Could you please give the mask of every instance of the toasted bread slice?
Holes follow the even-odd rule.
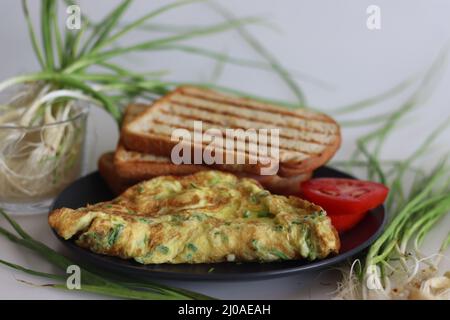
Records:
[[[143,158],[150,155],[140,154],[135,152],[128,151],[121,146],[115,152],[123,153],[126,158],[131,154],[135,154],[139,157],[142,155],[142,158],[137,161],[133,161],[129,163],[125,161],[121,161],[121,166],[122,170],[120,171],[115,167],[113,161],[114,155],[110,153],[102,155],[99,161],[99,170],[101,174],[114,194],[119,194],[124,191],[127,187],[131,186],[139,182],[153,178],[160,175],[170,175],[181,176],[189,174],[188,170],[180,172],[178,166],[170,163],[160,164],[152,162],[146,162]],[[312,172],[304,173],[296,176],[288,177],[281,177],[277,175],[270,175],[264,176],[235,172],[236,176],[250,178],[256,180],[268,190],[276,194],[291,195],[298,195],[300,192],[300,186],[301,182],[309,180],[312,176]],[[207,167],[198,165],[192,165],[195,169],[199,168],[198,172],[208,169]],[[124,172],[126,173],[126,177],[120,175]],[[196,171],[192,170],[193,174]]]
[[[213,129],[219,129],[224,137],[226,128],[239,129],[279,129],[279,168],[278,175],[283,176],[294,176],[312,171],[327,162],[334,154],[340,146],[341,139],[339,126],[333,119],[323,114],[304,109],[292,110],[251,100],[223,94],[200,88],[185,86],[181,87],[157,101],[146,111],[130,122],[124,125],[122,133],[122,141],[128,149],[143,152],[149,152],[157,155],[170,157],[173,148],[180,141],[172,141],[171,136],[174,129],[185,129],[193,134],[194,126],[194,121],[202,121],[203,130]],[[225,156],[245,155],[245,164],[227,165],[227,171],[243,172],[255,174],[261,174],[261,169],[266,166],[260,162],[253,164],[249,161],[253,154],[250,147],[255,147],[255,142],[243,140],[245,144],[244,150],[236,148],[230,149],[223,148],[220,153]],[[197,150],[204,151],[208,144],[195,142],[189,145],[192,149],[192,155]],[[212,165],[218,168],[222,165]]]
[[[109,173],[118,177],[114,178],[108,177],[107,181],[112,179],[112,184],[116,185],[117,181],[121,181],[120,185],[128,185],[162,175],[173,175],[182,176],[209,169],[207,166],[199,165],[176,165],[171,162],[170,158],[162,156],[157,156],[149,153],[145,153],[127,150],[120,141],[114,154],[114,165],[112,164],[108,167],[115,167]],[[292,195],[299,194],[300,182],[308,180],[312,177],[312,172],[307,172],[290,177],[281,177],[278,175],[262,176],[243,172],[237,172],[228,166],[224,165],[218,167],[224,171],[230,171],[241,177],[246,177],[254,179],[260,182],[264,187],[272,192],[280,194]],[[132,104],[126,107],[123,124],[124,126],[149,108],[149,105],[137,104]],[[104,157],[103,161],[108,160],[104,155],[100,160]],[[123,190],[122,186],[121,188],[112,188],[118,190]]]

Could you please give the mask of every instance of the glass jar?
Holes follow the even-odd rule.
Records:
[[[0,207],[12,214],[30,214],[47,212],[52,201],[66,186],[81,175],[82,169],[88,107],[84,102],[75,102],[76,112],[66,120],[38,126],[30,126],[22,127],[15,124],[0,124]]]

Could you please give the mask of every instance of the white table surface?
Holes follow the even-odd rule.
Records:
[[[276,8],[273,1],[252,0],[242,1],[227,1],[229,7],[242,16],[261,15],[277,25],[281,32],[261,27],[251,27],[253,32],[286,66],[313,75],[329,84],[325,89],[298,78],[311,105],[325,110],[376,94],[391,87],[411,75],[424,70],[450,38],[450,1],[441,0],[423,1],[399,0],[367,1],[363,0],[333,1],[305,1],[291,0],[277,1]],[[340,274],[332,269],[279,279],[251,282],[173,282],[167,283],[195,290],[221,298],[246,299],[289,299],[330,298]],[[404,120],[383,151],[384,157],[390,159],[402,158],[409,154],[435,125],[450,115],[450,76],[447,68],[443,72],[442,78],[431,99]],[[4,0],[0,5],[2,16],[0,23],[0,79],[35,70],[37,66],[30,48],[18,0]],[[170,79],[208,80],[214,65],[211,61],[172,53],[151,55],[148,59],[145,54],[135,55],[123,62],[139,70],[168,68],[175,71]],[[103,297],[77,292],[66,292],[24,284],[18,279],[41,284],[47,282],[0,266],[0,299],[78,299]],[[263,95],[288,100],[293,98],[283,83],[273,74],[228,66],[219,83]],[[113,149],[117,139],[117,131],[112,120],[103,110],[91,109],[88,148],[89,156],[87,171],[94,170],[97,157],[105,151]],[[51,271],[51,267],[31,253],[1,238],[0,243],[0,258],[43,271]],[[258,58],[234,33],[214,39],[203,39],[194,43],[227,52],[231,55],[250,58]],[[63,248],[50,232],[46,220],[46,214],[17,217],[18,221],[36,238],[63,252]],[[169,14],[164,22],[197,24],[217,21],[218,17],[197,4],[196,7]],[[424,247],[425,252],[434,252],[450,228],[450,218],[448,215],[426,240]],[[382,30],[370,32],[366,27],[366,8],[371,4],[380,5],[382,12]],[[345,159],[354,148],[354,139],[368,128],[343,129],[344,143],[336,158]],[[434,144],[422,166],[428,168],[448,149],[449,131]],[[88,12],[95,17],[101,16],[115,1],[81,1],[82,12]],[[408,96],[406,92],[398,98],[380,104],[376,109],[363,111],[351,116],[359,118],[394,107]],[[132,7],[128,20],[139,16],[150,4],[141,0]],[[450,270],[448,258],[442,265],[442,270]],[[136,34],[131,40],[140,38],[144,34]],[[32,3],[32,12],[36,9],[37,1]]]

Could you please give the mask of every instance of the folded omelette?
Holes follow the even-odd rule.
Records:
[[[218,171],[203,171],[192,175],[182,177],[164,176],[145,181],[130,188],[114,200],[100,203],[75,210],[66,208],[54,210],[49,216],[49,224],[64,239],[75,239],[76,244],[97,253],[119,257],[125,259],[133,259],[142,264],[181,263],[207,263],[229,261],[254,261],[267,262],[279,260],[306,259],[312,260],[324,258],[332,253],[338,253],[340,242],[336,231],[322,208],[299,198],[274,195],[262,188],[255,180],[237,177],[231,174]]]

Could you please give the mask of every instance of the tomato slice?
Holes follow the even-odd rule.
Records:
[[[366,214],[368,210],[375,208],[384,202],[387,196],[389,189],[382,184],[368,181],[338,178],[317,178],[301,183],[301,193],[302,197],[324,208],[336,229],[340,232],[347,231],[359,222]]]
[[[330,218],[333,225],[339,233],[342,233],[349,230],[359,223],[365,216],[366,215],[368,211],[367,211],[359,213],[347,215],[349,214],[331,214],[327,213]]]

